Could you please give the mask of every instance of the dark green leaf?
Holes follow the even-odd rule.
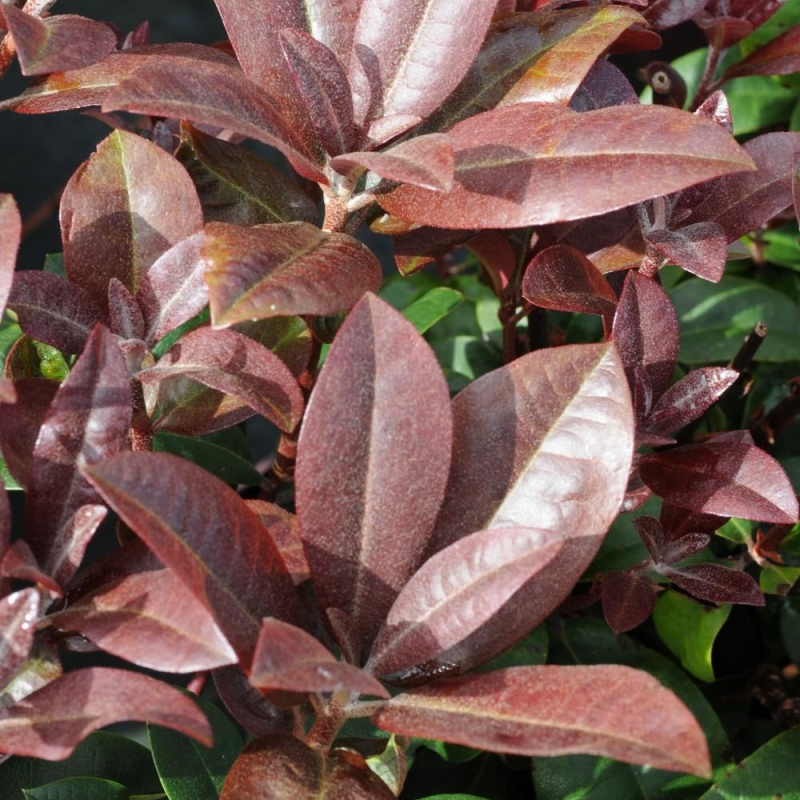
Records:
[[[421,333],[425,332],[462,303],[464,297],[460,292],[444,287],[436,287],[413,301],[403,309],[403,314],[417,329]]]
[[[610,759],[583,755],[533,758],[533,779],[536,792],[536,800],[562,800],[569,798],[585,800],[645,800],[645,796],[633,770],[630,766]]]
[[[64,779],[33,789],[23,790],[25,800],[129,800],[129,790],[125,786],[114,781],[91,777],[73,777]]]

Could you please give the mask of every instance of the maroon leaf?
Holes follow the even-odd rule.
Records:
[[[373,121],[369,124],[367,135],[367,139],[375,144],[380,144],[396,138],[422,122],[422,117],[418,115],[404,114],[392,114]]]
[[[451,230],[435,228],[419,227],[392,237],[396,264],[401,274],[408,276],[420,270],[425,264],[430,263],[450,252],[468,240],[472,234],[468,231]]]
[[[43,20],[32,13],[26,13],[10,3],[1,10],[5,18],[5,25],[13,38],[23,75],[30,76],[80,68],[96,63],[116,49],[116,36],[108,25],[76,15],[58,15]]]
[[[482,231],[467,241],[466,246],[477,256],[490,279],[493,291],[499,298],[514,277],[517,266],[517,255],[508,236],[498,231]]]
[[[135,299],[124,285],[115,276],[109,280],[108,289],[109,325],[112,332],[124,339],[142,339],[144,335],[144,322],[140,308]]]
[[[409,672],[409,668],[429,662],[459,643],[493,617],[523,585],[550,563],[560,552],[564,543],[562,539],[532,528],[500,528],[477,532],[459,540],[430,558],[410,579],[393,604],[373,646],[366,668],[372,673],[383,676]]]
[[[7,194],[0,194],[0,316],[4,310],[14,279],[14,271],[19,244],[21,239],[22,225],[20,215],[13,197]]]
[[[732,134],[733,130],[732,116],[729,103],[725,94],[721,91],[716,91],[705,100],[697,109],[694,113],[715,121]]]
[[[606,60],[600,58],[593,65],[571,98],[569,106],[574,111],[583,112],[612,106],[625,105],[635,105],[639,103],[638,97],[630,82],[621,70]]]
[[[686,559],[699,552],[708,546],[711,537],[707,533],[696,532],[686,534],[676,539],[672,539],[665,545],[659,559],[657,559],[658,563],[669,565]]]
[[[233,718],[248,731],[259,737],[293,729],[293,713],[279,709],[250,684],[244,673],[236,665],[217,669],[212,672],[215,687],[224,705]]]
[[[163,453],[128,453],[106,460],[85,471],[88,477],[118,514],[151,548],[162,563],[171,568],[191,592],[210,612],[245,666],[249,666],[264,615],[293,620],[297,617],[297,597],[290,577],[274,544],[257,518],[235,492],[218,479],[188,461]]]
[[[309,578],[309,570],[303,548],[299,527],[296,516],[280,507],[262,500],[250,499],[245,500],[249,508],[257,515],[275,543],[296,586]]]
[[[34,588],[28,588],[3,597],[0,601],[0,688],[4,688],[11,680],[27,659],[32,647],[40,605],[39,592]]]
[[[287,432],[292,431],[301,419],[303,410],[303,397],[296,379],[277,355],[248,337],[231,330],[217,330],[201,327],[183,336],[160,360],[154,367],[138,372],[137,377],[142,383],[153,384],[174,376],[189,377],[212,388],[237,398]]]
[[[678,539],[689,533],[705,533],[712,536],[727,520],[726,518],[710,514],[695,513],[666,502],[661,505],[660,522],[668,542]]]
[[[759,26],[768,20],[783,4],[786,0],[710,0],[707,10],[713,15],[718,16],[726,14],[748,22],[754,28]]]
[[[55,596],[60,597],[63,593],[61,587],[49,576],[42,572],[34,555],[26,541],[22,539],[16,539],[12,545],[5,550],[5,554],[0,561],[0,576],[26,581],[41,585]]]
[[[676,569],[672,568],[662,569],[662,573],[674,583],[696,598],[718,604],[733,603],[761,606],[765,606],[765,599],[756,580],[748,574],[740,570],[730,569],[717,564],[697,564]]]
[[[725,441],[711,441],[643,456],[640,462],[640,472],[645,483],[668,503],[697,512],[750,519],[767,522],[794,524],[798,516],[798,506],[794,491],[780,464],[762,450],[750,444]]]
[[[448,389],[432,351],[408,321],[382,301],[369,294],[356,305],[335,338],[309,402],[299,439],[296,476],[297,508],[304,545],[320,609],[337,608],[348,613],[359,643],[364,643],[375,634],[395,598],[418,565],[443,495],[450,460],[451,424]]]
[[[171,570],[157,569],[130,574],[110,581],[72,603],[65,610],[47,616],[47,623],[59,630],[79,633],[104,650],[145,668],[166,672],[183,673],[199,671],[236,663],[237,656],[206,609],[198,603]]]
[[[514,526],[539,528],[564,541],[563,550],[543,571],[521,589],[503,610],[451,654],[449,660],[467,668],[500,653],[542,620],[565,598],[593,557],[611,521],[616,517],[626,488],[633,442],[633,420],[622,365],[612,344],[561,347],[532,353],[474,381],[453,400],[454,450],[447,492],[430,548],[432,553],[477,530]]]
[[[0,750],[10,754],[55,760],[66,759],[82,739],[94,730],[113,723],[128,720],[142,721],[169,727],[195,739],[206,747],[212,746],[212,734],[210,726],[197,705],[177,689],[146,676],[124,670],[95,667],[69,673],[33,693],[0,715]]]
[[[522,667],[498,670],[482,675],[448,679],[398,695],[373,717],[376,724],[388,731],[404,735],[428,737],[497,752],[544,756],[586,753],[708,777],[711,773],[707,744],[699,724],[677,697],[649,674],[623,666],[571,666]]]
[[[18,316],[20,325],[27,335],[36,340],[50,345],[65,353],[81,353],[96,323],[104,318],[102,309],[105,304],[105,295],[102,306],[97,303],[89,292],[60,276],[48,272],[27,270],[16,273],[7,304]]]
[[[643,14],[651,26],[657,30],[664,30],[675,26],[689,19],[702,10],[710,0],[653,0],[643,12]]]
[[[800,29],[794,26],[753,52],[741,61],[729,67],[724,76],[726,80],[734,77],[748,75],[781,75],[794,73],[800,71]]]
[[[675,264],[692,273],[712,282],[718,282],[722,277],[727,259],[728,241],[724,228],[720,224],[707,222],[688,226],[675,231],[663,230],[654,230],[645,234],[645,239],[655,247],[670,263]]]
[[[250,678],[251,684],[261,689],[278,689],[296,692],[334,692],[343,690],[386,698],[390,695],[375,678],[353,665],[339,661],[311,635],[291,625],[271,617],[263,620]]]
[[[248,229],[214,222],[207,226],[202,252],[207,266],[207,280],[213,325],[221,327],[245,320],[301,314],[330,314],[349,309],[365,292],[378,289],[381,278],[380,264],[368,248],[347,234],[323,232],[309,223],[298,222],[286,224],[258,226]]]
[[[639,626],[650,616],[655,605],[658,587],[655,582],[634,570],[608,572],[604,577],[601,586],[601,597],[604,617],[610,628],[617,634],[623,633]]]
[[[661,556],[665,543],[665,538],[663,529],[659,520],[649,516],[640,516],[633,520],[633,524],[653,560],[657,562],[661,561]]]
[[[456,151],[455,187],[447,194],[405,184],[377,195],[376,199],[390,214],[422,224],[453,228],[518,227],[589,217],[659,195],[667,194],[715,176],[750,169],[752,161],[725,130],[707,120],[668,107],[620,106],[577,114],[559,105],[526,103],[497,109],[462,121],[448,132]]]

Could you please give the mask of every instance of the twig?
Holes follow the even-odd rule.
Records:
[[[731,360],[728,367],[741,373],[749,369],[752,360],[758,350],[762,344],[768,332],[767,325],[760,321],[754,327],[743,343],[736,355]]]
[[[774,444],[778,436],[786,430],[800,415],[800,383],[795,383],[790,393],[762,418],[751,426],[751,432],[757,444],[765,444],[770,445]]]

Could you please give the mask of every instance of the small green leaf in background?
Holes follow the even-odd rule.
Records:
[[[479,672],[488,672],[498,669],[520,666],[533,666],[544,665],[547,661],[549,637],[546,625],[542,624],[506,651],[478,669]]]
[[[130,795],[127,788],[123,785],[113,781],[90,777],[75,777],[63,779],[34,789],[23,790],[26,800],[129,800]]]
[[[724,90],[729,101],[734,128],[733,132],[736,136],[754,132],[778,123],[788,122],[798,98],[797,90],[784,84],[779,76],[749,76],[734,79],[725,83]]]
[[[372,771],[383,780],[395,795],[399,795],[407,772],[407,758],[405,750],[397,744],[396,737],[392,734],[387,741],[385,749],[380,753],[366,759],[367,763]]]
[[[46,254],[45,257],[43,267],[43,271],[60,276],[67,279],[67,275],[63,252],[60,253],[56,253]]]
[[[198,327],[209,322],[210,318],[210,312],[207,305],[203,310],[193,317],[168,333],[153,346],[152,352],[155,357],[159,358],[167,352],[178,339]]]
[[[633,770],[629,765],[606,758],[582,755],[573,755],[547,758],[532,758],[533,780],[536,791],[536,800],[647,800]]]
[[[737,518],[732,518],[716,531],[716,535],[735,543],[746,545],[752,540],[752,535],[756,526],[754,522]]]
[[[759,585],[762,593],[785,596],[794,585],[800,576],[800,568],[783,565],[770,565],[762,569],[759,578]]]
[[[731,606],[725,605],[715,608],[705,606],[682,594],[669,590],[662,594],[656,604],[653,614],[655,626],[661,640],[680,660],[685,669],[700,680],[711,682],[715,680],[712,665],[712,649],[716,637],[730,614]]]
[[[212,727],[214,744],[212,748],[205,748],[194,740],[173,730],[153,725],[148,726],[149,735],[153,758],[163,787],[169,800],[217,800],[227,773],[244,746],[237,728],[223,712],[211,704],[193,697],[207,717]]]
[[[438,287],[431,290],[412,302],[402,311],[403,315],[415,326],[419,333],[424,333],[442,319],[463,302],[464,298],[460,292],[444,287]]]
[[[794,221],[783,226],[766,231],[762,235],[763,241],[766,243],[762,250],[762,255],[767,262],[795,270],[800,272],[800,243],[798,239],[798,225]]]
[[[438,795],[422,798],[422,800],[486,800],[488,799],[473,795],[461,794],[438,794]]]
[[[481,755],[482,751],[461,745],[447,743],[436,740],[421,739],[414,741],[436,753],[444,761],[451,764],[462,764],[468,762]]]
[[[0,322],[0,373],[5,364],[6,358],[9,351],[18,338],[22,337],[22,330],[18,324],[10,319],[7,314]]]
[[[5,463],[0,455],[0,483],[4,486],[6,490],[13,491],[21,491],[22,487],[16,482],[9,472]]]

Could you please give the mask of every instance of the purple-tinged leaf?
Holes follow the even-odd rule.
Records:
[[[471,0],[467,14],[463,7],[448,0],[409,0],[401,4],[384,0],[363,0],[353,40],[353,49],[350,61],[350,80],[353,90],[356,123],[360,124],[389,115],[410,114],[425,117],[437,108],[461,81],[479,50],[488,29],[496,0]]]
[[[0,601],[0,688],[4,688],[10,681],[28,658],[33,642],[40,605],[39,592],[34,588],[28,588],[3,597]]]
[[[296,586],[309,578],[309,570],[302,544],[299,527],[296,516],[280,507],[262,500],[250,499],[245,501],[250,509],[257,515],[275,543]]]
[[[63,594],[61,587],[48,575],[42,571],[34,555],[26,541],[18,538],[6,551],[0,562],[0,576],[26,581],[40,585],[58,598]],[[0,685],[4,685],[1,680]]]
[[[728,252],[728,242],[725,230],[721,225],[713,222],[702,222],[675,230],[654,230],[645,234],[646,241],[653,245],[670,263],[677,265],[697,276],[715,283],[721,279],[725,268]]]
[[[246,228],[214,222],[207,226],[202,251],[207,266],[206,279],[209,289],[209,301],[213,324],[222,327],[246,320],[306,314],[330,314],[350,309],[365,292],[377,290],[382,277],[378,260],[366,246],[345,233],[327,233],[308,223],[298,222]]]
[[[727,518],[710,514],[696,513],[669,503],[663,502],[660,514],[660,522],[667,541],[674,541],[690,533],[704,533],[711,535],[726,523]]]
[[[361,167],[366,167],[385,179],[407,183],[439,191],[449,191],[453,186],[454,153],[452,144],[446,134],[434,133],[412,138],[381,152],[352,152],[332,158],[331,167],[345,176]]]
[[[638,97],[630,82],[621,70],[605,59],[599,59],[593,65],[570,99],[569,107],[575,111],[584,112],[612,106],[627,105],[635,105],[639,103]]]
[[[677,363],[680,341],[680,330],[676,312],[667,294],[657,282],[632,270],[627,276],[614,319],[612,338],[618,348],[631,389],[638,418],[645,417],[654,403],[658,400],[667,388]]]
[[[242,333],[263,345],[281,358],[295,377],[299,378],[309,367],[309,360],[312,354],[311,332],[300,317],[278,317],[252,322],[243,322],[233,326],[233,330]]]
[[[107,508],[102,505],[87,504],[79,507],[70,521],[61,530],[58,536],[53,542],[49,556],[44,565],[47,571],[57,583],[64,585],[68,583],[82,562],[85,551],[99,526],[107,516]]]
[[[14,272],[17,254],[21,238],[22,224],[19,212],[13,197],[7,194],[0,194],[0,316],[3,312],[14,280]]]
[[[644,421],[644,426],[648,432],[667,434],[680,428],[697,419],[716,403],[725,391],[733,385],[739,376],[737,371],[723,367],[707,367],[691,371],[683,378],[665,391]]]
[[[170,570],[161,568],[132,574],[113,579],[68,605],[65,610],[49,615],[46,619],[48,625],[62,631],[79,633],[104,650],[141,667],[171,673],[189,673],[236,663],[237,656],[208,612]]]
[[[131,133],[116,131],[99,144],[96,152],[73,176],[65,189],[61,204],[61,225],[66,267],[70,280],[86,289],[103,308],[107,305],[109,279],[115,277],[134,295],[145,274],[159,256],[178,242],[202,228],[202,211],[191,179],[176,159],[154,144]]]
[[[633,524],[654,562],[660,562],[661,556],[665,543],[665,538],[663,529],[661,523],[657,519],[644,515],[633,520]]]
[[[353,103],[350,88],[345,70],[337,56],[327,47],[312,36],[299,30],[284,29],[280,33],[280,43],[301,97],[308,109],[321,142],[330,156],[348,152],[354,142],[355,130],[353,116]]]
[[[14,381],[6,377],[0,377],[0,404],[7,403],[16,403],[18,398],[14,384]]]
[[[765,599],[756,580],[748,574],[740,570],[727,568],[718,564],[698,564],[679,568],[664,568],[660,572],[672,582],[696,598],[718,604],[733,603],[760,606],[765,606]]]
[[[792,485],[779,463],[765,452],[750,444],[727,441],[712,440],[704,443],[685,446],[666,451],[643,456],[639,466],[642,477],[646,484],[668,503],[697,512],[782,524],[794,524],[798,517],[798,504]]]
[[[348,613],[359,645],[374,637],[396,597],[419,563],[444,493],[449,464],[452,426],[447,385],[432,351],[410,323],[381,300],[369,294],[356,305],[337,334],[310,399],[299,438],[296,475],[297,508],[302,537],[320,609],[334,608]]]
[[[722,16],[714,17],[706,11],[701,11],[693,17],[693,21],[703,32],[707,40],[720,50],[724,50],[733,46],[753,32],[753,26],[746,20],[730,16]]]
[[[644,622],[651,614],[655,605],[658,587],[654,581],[634,570],[608,572],[604,577],[601,586],[601,596],[603,612],[606,622],[616,635],[634,629]]]
[[[125,339],[142,339],[144,335],[144,322],[141,309],[133,296],[124,285],[115,276],[109,280],[108,289],[109,326],[113,333]]]
[[[401,274],[408,276],[420,270],[424,265],[432,262],[442,257],[467,241],[473,234],[469,231],[452,230],[436,228],[422,227],[398,234],[392,237],[396,265]]]
[[[676,539],[672,539],[665,545],[657,562],[663,564],[670,565],[684,560],[698,553],[708,546],[711,537],[705,533],[696,532],[686,534]]]
[[[367,134],[367,139],[375,144],[381,144],[395,138],[408,131],[415,126],[422,122],[422,117],[418,115],[400,114],[394,114],[372,121],[369,126]]]
[[[256,736],[264,736],[284,731],[290,731],[293,726],[293,716],[291,711],[280,709],[267,699],[254,687],[249,682],[246,676],[237,665],[217,669],[212,672],[215,687],[223,704],[233,718],[246,730]]]
[[[27,539],[44,571],[63,584],[56,572],[65,562],[65,554],[70,552],[76,539],[84,539],[84,516],[91,531],[97,514],[95,509],[86,516],[84,506],[98,502],[99,496],[77,470],[81,466],[95,463],[108,456],[129,449],[128,435],[131,419],[131,394],[129,373],[115,336],[98,324],[69,375],[58,390],[45,416],[34,448],[30,471],[26,509]]]
[[[607,344],[570,346],[531,353],[474,381],[453,400],[454,444],[451,471],[445,499],[428,552],[434,552],[477,530],[510,527],[536,527],[564,540],[564,549],[543,571],[521,589],[500,613],[455,649],[448,660],[465,669],[491,659],[537,625],[568,595],[596,552],[624,497],[633,447],[633,417],[623,367],[613,345]]]
[[[754,28],[758,27],[769,19],[784,4],[785,0],[711,0],[707,8],[708,12],[716,16],[728,15],[748,22]]]
[[[494,616],[519,589],[551,562],[563,549],[564,539],[535,529],[514,527],[485,530],[464,537],[428,559],[403,588],[392,606],[372,648],[366,669],[374,674],[384,676],[399,675],[400,683],[408,669],[431,661],[462,641]]]
[[[23,75],[30,76],[77,69],[96,63],[116,49],[117,37],[108,25],[80,16],[68,14],[55,16],[43,19],[32,13],[26,13],[12,4],[3,4],[2,11],[5,18],[5,26],[13,38]]]
[[[275,616],[292,621],[298,616],[298,601],[290,576],[275,546],[258,519],[235,492],[209,473],[187,461],[164,453],[128,453],[106,460],[86,470],[86,474],[116,512],[150,547],[162,563],[173,570],[191,592],[210,612],[245,666],[249,668],[263,616]]]
[[[517,256],[508,236],[498,231],[486,230],[467,240],[466,245],[472,253],[478,257],[490,280],[494,293],[500,298],[514,276],[517,265]]]
[[[652,27],[657,30],[665,30],[688,20],[703,9],[710,0],[653,0],[642,13]]]
[[[490,111],[462,121],[448,132],[457,154],[453,189],[447,194],[404,184],[376,195],[376,200],[391,214],[420,224],[453,228],[522,227],[589,217],[672,192],[703,180],[751,168],[751,159],[727,132],[708,120],[671,108],[648,106],[618,106],[578,114],[558,105],[524,103]]]
[[[20,326],[27,335],[36,340],[50,345],[65,353],[81,353],[96,323],[104,319],[105,296],[102,305],[98,304],[89,292],[65,278],[48,272],[27,270],[16,273],[7,304],[18,316]]]
[[[68,673],[30,695],[0,715],[0,750],[10,754],[54,760],[66,759],[81,740],[94,730],[116,722],[132,720],[156,724],[171,728],[195,739],[207,748],[213,744],[211,727],[197,705],[177,689],[147,676],[124,670],[95,667]]]
[[[278,689],[296,692],[335,692],[343,690],[385,698],[390,696],[380,682],[354,665],[338,661],[328,650],[313,637],[304,631],[274,618],[268,618],[263,620],[249,681],[259,689]]]
[[[762,47],[756,50],[744,59],[728,68],[724,76],[726,80],[735,77],[747,75],[782,75],[794,73],[800,71],[800,28],[793,26]]]
[[[675,695],[647,673],[624,666],[554,666],[506,668],[481,675],[447,679],[395,696],[372,718],[380,728],[399,734],[432,738],[495,752],[525,755],[550,756],[585,753],[707,777],[712,773],[704,734],[694,717]]]
[[[138,373],[136,377],[144,384],[157,384],[162,380],[176,376],[188,377],[240,400],[287,432],[292,431],[301,419],[304,405],[301,391],[295,378],[278,356],[248,337],[231,330],[215,330],[202,326],[185,335],[163,356],[155,366]]]

